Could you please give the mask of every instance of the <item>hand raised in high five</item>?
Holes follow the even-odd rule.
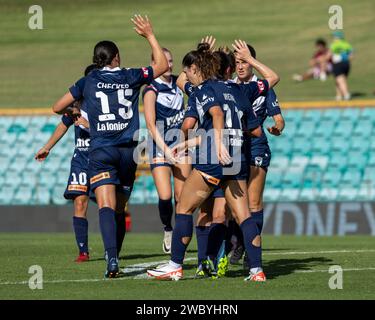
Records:
[[[134,23],[135,27],[134,28],[137,33],[142,36],[146,38],[150,38],[149,37],[154,35],[153,30],[151,23],[151,22],[147,16],[143,17],[140,15],[134,15],[134,17],[130,20]]]
[[[216,39],[217,38],[215,38],[211,35],[209,36],[205,36],[207,37],[202,38],[200,43],[207,43],[209,46],[210,51],[215,51],[214,44],[215,46]]]
[[[231,45],[234,48],[236,57],[237,58],[241,60],[248,61],[254,59],[251,55],[251,54],[246,42],[242,40],[235,40],[235,43]]]

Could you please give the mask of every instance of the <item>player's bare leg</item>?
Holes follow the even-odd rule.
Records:
[[[74,213],[73,222],[75,233],[76,238],[79,249],[79,254],[75,261],[76,262],[84,262],[89,261],[88,238],[87,230],[88,232],[87,213],[88,203],[89,199],[87,195],[79,195],[74,198]]]

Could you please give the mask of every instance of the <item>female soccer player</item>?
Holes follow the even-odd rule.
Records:
[[[75,261],[78,262],[84,262],[89,260],[88,239],[88,233],[87,210],[89,197],[90,185],[87,178],[88,162],[88,150],[90,141],[89,128],[86,111],[81,109],[80,117],[66,114],[62,116],[61,121],[47,142],[35,155],[35,159],[40,162],[45,160],[54,146],[65,134],[72,125],[75,124],[75,147],[71,163],[71,168],[67,186],[64,196],[67,199],[73,200],[74,208],[73,224],[77,245],[79,250],[79,254]],[[87,67],[84,74],[86,75],[97,67],[94,64]],[[72,107],[80,105],[80,102],[77,101],[73,103]]]
[[[120,55],[117,47],[112,41],[101,41],[95,46],[93,60],[99,69],[92,72],[86,77],[79,80],[53,107],[53,112],[61,112],[73,101],[84,97],[84,104],[87,103],[88,117],[90,125],[91,144],[89,152],[89,173],[91,186],[95,193],[99,209],[99,221],[106,254],[107,266],[105,277],[111,278],[116,277],[119,273],[116,238],[115,219],[115,212],[119,194],[116,190],[116,186],[120,186],[130,194],[134,181],[137,164],[134,159],[134,151],[137,143],[135,135],[139,128],[139,117],[138,104],[140,88],[144,84],[150,84],[153,79],[163,74],[169,68],[164,54],[153,32],[151,23],[147,17],[136,15],[132,20],[135,26],[135,31],[140,35],[146,38],[151,47],[155,61],[154,65],[146,68],[132,69],[120,69]]]
[[[163,47],[163,51],[168,62],[168,70],[143,90],[144,113],[147,126],[152,139],[149,144],[150,161],[150,165],[153,177],[159,197],[158,207],[161,221],[164,226],[164,237],[162,246],[164,253],[170,253],[172,236],[172,218],[173,214],[172,195],[171,174],[173,174],[174,182],[174,194],[175,204],[177,203],[182,189],[183,184],[190,173],[191,169],[191,162],[187,159],[180,159],[180,164],[176,162],[171,150],[172,146],[179,142],[179,131],[185,114],[184,105],[183,92],[178,88],[176,83],[177,77],[172,75],[173,63],[173,58],[171,52],[167,49]],[[154,57],[152,57],[152,65],[155,64]]]
[[[193,229],[192,214],[213,191],[216,184],[223,187],[225,198],[235,218],[240,225],[244,235],[246,247],[250,257],[252,266],[249,280],[258,281],[265,281],[265,276],[261,267],[261,247],[257,237],[257,228],[254,220],[250,219],[246,189],[246,169],[243,163],[242,143],[241,106],[247,105],[241,91],[235,89],[222,82],[212,80],[219,67],[218,58],[208,51],[208,47],[189,52],[183,59],[184,70],[189,81],[196,88],[189,98],[188,109],[193,109],[197,117],[201,134],[206,134],[209,139],[201,138],[199,163],[195,165],[194,169],[184,184],[180,201],[177,207],[176,224],[173,232],[172,249],[172,255],[169,263],[148,271],[149,276],[159,279],[171,278],[178,279],[183,275],[182,267],[185,251],[191,239]],[[253,58],[252,62],[255,68],[262,74],[270,75],[269,81],[265,80],[248,86],[248,95],[254,97],[267,93],[269,84],[273,85],[278,82],[278,76],[271,70]],[[240,56],[245,58],[245,53],[242,41],[236,41],[234,47]],[[225,117],[226,137],[228,150],[223,139],[224,119]],[[207,152],[205,158],[203,152]]]
[[[252,107],[258,118],[261,118],[262,129],[262,133],[259,138],[249,137],[245,137],[247,159],[250,166],[250,174],[248,184],[248,195],[250,204],[250,208],[252,216],[256,221],[260,234],[263,227],[263,194],[267,171],[271,158],[271,151],[269,147],[267,137],[263,128],[263,123],[268,116],[273,118],[275,124],[267,129],[271,135],[279,136],[282,132],[285,125],[276,95],[272,88],[265,97],[260,97],[252,102]],[[237,82],[241,84],[258,81],[257,77],[253,74],[253,69],[251,63],[251,58],[249,55],[246,60],[237,57],[236,64]],[[231,259],[231,263],[237,263],[241,257],[244,250],[243,247],[241,235],[238,234],[239,241],[238,246],[233,252]],[[256,59],[256,50],[251,46],[247,45],[252,57]]]

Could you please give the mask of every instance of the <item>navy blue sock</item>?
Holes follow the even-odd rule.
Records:
[[[224,224],[220,223],[212,223],[210,229],[208,237],[207,254],[208,257],[213,261],[215,260],[217,256],[224,239],[225,239],[227,228],[228,227]]]
[[[116,236],[117,252],[117,256],[120,253],[125,235],[126,231],[125,214],[125,212],[121,212],[123,213],[117,213],[115,214],[116,228]]]
[[[261,247],[254,246],[252,243],[253,239],[259,234],[259,230],[256,223],[253,219],[249,217],[241,223],[240,227],[241,227],[243,233],[244,243],[248,256],[248,263],[251,269],[252,268],[262,267],[262,251]]]
[[[114,210],[108,207],[104,207],[99,210],[99,223],[105,250],[107,254],[108,261],[113,258],[117,258],[116,230],[115,214]]]
[[[198,252],[198,265],[204,260],[206,259],[207,255],[207,248],[208,236],[210,227],[204,226],[197,226],[195,227],[196,233]]]
[[[88,222],[86,218],[78,217],[73,216],[73,225],[77,244],[80,253],[88,253]]]
[[[175,223],[175,227],[173,231],[172,239],[171,254],[171,261],[178,264],[182,264],[188,243],[184,244],[185,243],[181,240],[185,237],[191,238],[193,233],[193,218],[191,214],[176,214]]]
[[[173,230],[172,225],[173,208],[172,199],[162,200],[164,199],[159,199],[158,207],[159,211],[160,218],[164,226],[164,231],[169,231]]]
[[[256,212],[251,212],[252,218],[256,223],[259,230],[259,234],[261,234],[263,226],[264,217],[263,213],[263,209],[260,210]]]

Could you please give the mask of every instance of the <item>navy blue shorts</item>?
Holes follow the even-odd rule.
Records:
[[[150,140],[148,141],[148,145],[149,151],[148,149],[149,154],[150,168],[152,170],[156,167],[166,166],[172,168],[170,167],[174,166],[165,159],[164,154],[162,150],[158,148],[154,140]],[[168,142],[164,141],[167,145],[167,146],[171,147],[177,143],[175,142]]]
[[[121,186],[121,189],[124,190],[130,194],[133,187],[137,165],[133,158],[133,154],[136,147],[134,145],[130,146],[113,146],[94,149],[89,152],[89,172],[91,189],[94,191],[98,186],[111,184]]]
[[[217,186],[211,194],[210,197],[215,198],[221,198],[225,197],[224,192],[221,187]]]
[[[247,156],[247,161],[250,166],[253,166],[260,167],[266,170],[269,167],[271,159],[271,151],[268,145],[266,146],[259,147],[255,148],[252,148],[250,155],[248,153]]]
[[[90,183],[88,177],[88,167],[84,168],[80,166],[76,165],[72,165],[71,168],[69,177],[66,189],[64,193],[64,198],[69,200],[74,199],[78,196],[83,195],[84,195],[88,196],[90,191]]]

